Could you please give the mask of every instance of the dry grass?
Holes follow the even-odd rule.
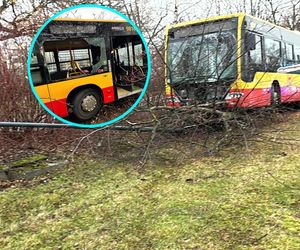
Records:
[[[132,249],[293,249],[300,249],[299,233],[300,229],[299,213],[300,203],[300,139],[299,135],[300,125],[300,113],[294,115],[274,128],[265,128],[259,136],[248,143],[248,150],[243,148],[229,147],[217,157],[197,157],[197,146],[182,149],[178,143],[156,153],[157,157],[152,159],[145,168],[139,169],[127,162],[110,159],[104,160],[78,159],[65,170],[49,177],[46,182],[38,185],[10,188],[3,191],[0,195],[0,244],[3,249]],[[185,155],[179,156],[184,149]]]

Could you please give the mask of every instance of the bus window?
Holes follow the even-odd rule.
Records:
[[[143,49],[142,44],[136,44],[135,46],[134,44],[135,60],[135,64],[138,66],[143,66]]]
[[[285,44],[285,64],[286,66],[291,65],[295,64],[294,63],[294,46],[290,44]]]
[[[300,47],[295,47],[295,53],[296,63],[300,64]]]
[[[72,50],[71,53],[73,53],[73,60],[77,61],[81,67],[90,67],[91,65],[90,54],[90,50],[88,49],[80,49],[76,50]]]
[[[62,50],[58,52],[58,56],[59,62],[64,62],[71,61],[71,57],[70,50]]]
[[[251,65],[262,65],[263,61],[262,56],[262,37],[257,35],[256,35],[256,41],[255,48],[254,50],[250,50],[249,63]]]
[[[38,63],[38,59],[36,54],[33,53],[31,59],[31,74],[32,80],[34,84],[35,85],[39,85],[43,83],[43,77],[40,64]]]
[[[92,62],[92,68],[91,72],[92,74],[97,73],[108,72],[108,65],[105,40],[104,38],[98,38],[92,37],[94,38],[86,38],[85,40],[89,43],[90,47]]]
[[[252,81],[257,71],[262,71],[264,67],[263,64],[263,41],[262,36],[252,33],[249,32],[247,36],[246,37],[246,49],[248,49],[245,54],[244,56],[245,66],[245,70],[243,71],[244,77],[246,81]]]
[[[82,76],[91,75],[89,74],[108,72],[108,66],[105,42],[104,38],[92,37],[90,38],[86,38],[70,39],[55,41],[49,41],[44,43],[45,57],[45,61],[47,65],[51,80],[54,81],[67,79]]]
[[[56,62],[55,61],[54,52],[50,51],[52,52],[45,52],[45,60],[47,63],[47,67],[50,74],[56,72],[57,70]]]
[[[129,54],[130,66],[133,66],[134,64],[133,49],[132,43],[130,41],[128,45],[129,50]]]
[[[281,42],[273,40],[273,39],[266,38],[265,41],[266,58],[266,62],[267,70],[272,72],[276,72],[277,70],[281,65]]]
[[[69,50],[65,50],[63,51],[59,51],[58,54],[58,60],[59,66],[61,71],[67,71],[71,66],[70,61],[71,63],[71,57],[70,52]],[[66,78],[66,77],[67,76],[63,77]]]
[[[74,61],[78,63],[80,67],[89,67],[91,66],[91,62],[90,58],[89,49],[72,49],[68,50],[58,51],[58,57],[60,65],[60,67],[62,70],[66,70],[70,67],[71,61]]]
[[[34,54],[32,54],[31,61],[32,66],[34,64],[38,64],[38,60],[36,55]]]
[[[121,65],[124,66],[129,66],[128,54],[127,45],[126,47],[122,47],[118,49],[119,60]]]

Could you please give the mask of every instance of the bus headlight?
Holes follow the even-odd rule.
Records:
[[[225,98],[225,100],[240,99],[242,96],[243,98],[244,93],[238,92],[231,92],[230,94],[229,92]]]
[[[180,90],[179,93],[180,97],[184,99],[187,99],[188,97],[188,95],[187,90],[183,89],[184,90]]]

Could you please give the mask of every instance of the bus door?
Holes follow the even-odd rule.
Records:
[[[144,51],[141,39],[137,36],[116,36],[112,38],[112,50],[113,72],[115,79],[115,84],[117,88],[118,99],[122,98],[139,93],[142,91],[145,82],[146,74],[145,70]]]

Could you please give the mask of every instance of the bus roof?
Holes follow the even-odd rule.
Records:
[[[170,25],[166,28],[168,29],[177,28],[198,24],[199,24],[207,22],[211,22],[220,20],[233,18],[236,17],[248,17],[267,24],[278,28],[280,29],[284,29],[285,31],[289,31],[298,35],[300,35],[300,32],[291,30],[267,21],[250,15],[243,13],[236,13],[234,14],[233,14],[218,16],[211,17],[199,19],[198,20],[188,21],[176,24]]]
[[[231,14],[227,15],[217,16],[205,18],[189,21],[184,22],[176,24],[170,25],[169,24],[168,29],[177,28],[188,26],[196,24],[202,24],[200,23],[215,21],[225,19],[229,19],[235,17],[245,16],[245,14],[243,13],[237,13],[235,14]]]
[[[94,19],[89,19],[73,18],[56,18],[52,21],[57,21],[74,22],[94,22],[111,23],[127,23],[127,21],[125,20],[110,20]]]

